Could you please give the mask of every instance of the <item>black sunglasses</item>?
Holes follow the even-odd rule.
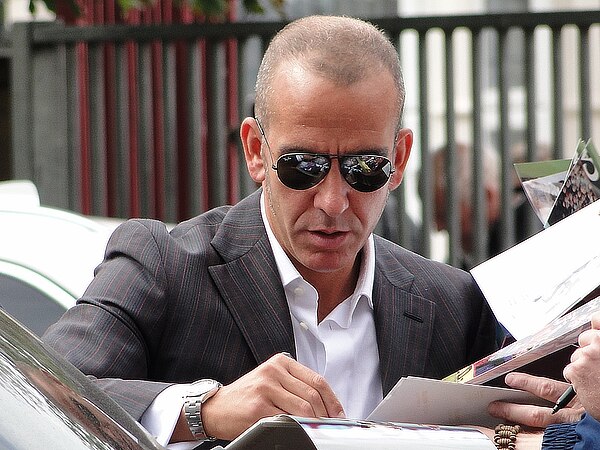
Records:
[[[277,172],[279,180],[287,187],[296,190],[304,190],[314,187],[324,180],[330,170],[332,159],[338,159],[341,173],[345,181],[354,189],[361,192],[373,192],[384,186],[388,181],[391,175],[395,170],[390,160],[384,156],[369,154],[342,155],[309,153],[289,153],[280,156],[275,163],[270,167]],[[266,143],[273,161],[273,154],[261,124],[257,118],[256,122]]]

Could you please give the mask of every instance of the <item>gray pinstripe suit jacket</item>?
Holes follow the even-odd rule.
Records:
[[[285,351],[296,354],[289,310],[259,210],[260,190],[233,207],[220,207],[180,224],[168,233],[162,223],[150,220],[131,220],[117,228],[108,245],[106,256],[84,296],[42,338],[84,372],[99,378],[105,390],[136,418],[140,417],[158,393],[170,383],[209,377],[228,384],[278,352]],[[495,322],[488,307],[470,274],[421,257],[383,239],[375,237],[376,263],[373,299],[383,389],[386,394],[402,375],[442,377],[495,350]]]

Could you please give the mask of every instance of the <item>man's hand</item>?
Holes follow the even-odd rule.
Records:
[[[222,388],[202,405],[201,413],[205,430],[208,435],[231,441],[261,418],[285,413],[305,417],[345,417],[342,405],[323,377],[284,354],[277,354],[250,372],[234,382]]]
[[[542,428],[554,423],[573,422],[578,421],[584,411],[576,396],[568,407],[560,410],[555,414],[551,414],[552,408],[529,405],[524,405],[502,402],[492,402],[488,408],[489,414],[509,422],[537,428]],[[504,382],[510,387],[527,391],[539,397],[554,403],[570,384],[542,377],[538,377],[522,373],[513,372],[507,375]]]
[[[600,419],[600,390],[598,387],[600,384],[600,313],[597,313],[592,316],[591,324],[593,328],[580,334],[578,341],[580,347],[571,354],[571,363],[566,366],[563,372],[565,379],[570,380],[574,387],[577,394],[577,398],[584,407],[586,411],[596,419]]]

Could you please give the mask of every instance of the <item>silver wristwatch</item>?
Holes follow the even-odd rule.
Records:
[[[216,439],[207,435],[204,430],[201,415],[201,405],[218,391],[222,384],[214,380],[208,379],[203,379],[193,382],[190,386],[187,394],[184,399],[184,414],[190,430],[195,439],[204,441]]]

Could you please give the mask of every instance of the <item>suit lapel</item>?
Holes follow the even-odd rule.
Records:
[[[261,363],[276,353],[286,351],[295,356],[295,346],[289,309],[273,255],[260,214],[259,204],[260,190],[233,207],[227,214],[211,244],[221,256],[224,262],[210,267],[209,272],[245,338],[257,362]],[[404,268],[398,259],[376,238],[376,263],[373,298],[383,391],[385,396],[402,376],[423,374],[432,337],[435,305],[430,301],[411,293],[414,275]]]
[[[275,353],[286,351],[295,356],[295,349],[292,324],[289,309],[273,255],[260,214],[259,203],[260,191],[256,192],[229,211],[212,242],[213,246],[225,260],[224,264],[210,266],[209,271],[224,300],[238,325],[258,363],[263,362]]]
[[[379,244],[376,248],[377,259],[373,292],[373,297],[383,392],[385,396],[401,377],[410,375],[421,376],[424,372],[432,336],[435,306],[432,302],[410,292],[414,276],[403,267],[397,259]]]

